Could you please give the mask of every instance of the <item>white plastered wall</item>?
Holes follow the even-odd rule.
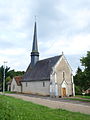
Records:
[[[50,95],[50,81],[33,81],[35,82],[29,82],[25,83],[27,82],[22,82],[22,92],[25,93],[37,94],[42,95]],[[43,86],[43,82],[45,83],[45,86]],[[27,87],[26,85],[27,83]]]
[[[18,86],[14,78],[13,79],[11,83],[11,91],[16,92],[21,92],[21,86]]]

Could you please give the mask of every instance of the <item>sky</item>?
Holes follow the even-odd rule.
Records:
[[[62,54],[62,50],[75,74],[75,72],[78,66],[80,66],[80,58],[86,55],[87,51],[90,51],[90,0],[0,0],[0,66],[3,65],[4,61],[7,61],[7,66],[11,68],[12,69],[24,71],[26,70],[30,62],[30,55],[32,48],[33,35],[35,19],[35,16],[37,16],[37,32],[38,44],[40,55],[40,59],[42,59]]]

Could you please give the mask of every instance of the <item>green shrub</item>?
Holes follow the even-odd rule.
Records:
[[[90,93],[86,93],[88,94],[85,94],[85,96],[90,96]]]
[[[82,95],[82,91],[80,87],[81,86],[75,86],[75,94],[78,95]]]

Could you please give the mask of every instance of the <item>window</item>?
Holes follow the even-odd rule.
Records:
[[[26,88],[28,84],[27,83],[26,81]]]
[[[15,85],[13,85],[13,91],[15,89]]]
[[[43,87],[45,87],[45,82],[43,82]]]
[[[63,80],[65,80],[65,72],[63,72]]]

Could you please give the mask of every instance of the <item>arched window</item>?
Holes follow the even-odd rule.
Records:
[[[63,72],[63,80],[65,80],[65,72]]]

